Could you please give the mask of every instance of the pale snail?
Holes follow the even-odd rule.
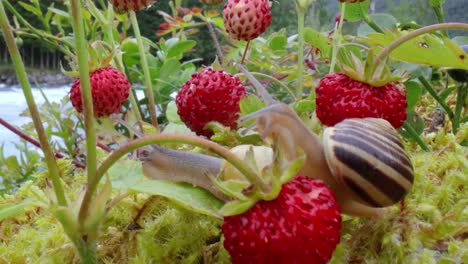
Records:
[[[413,181],[413,166],[400,141],[397,132],[386,120],[375,118],[348,119],[324,130],[323,140],[307,128],[293,109],[286,104],[275,102],[253,76],[241,66],[239,68],[255,86],[259,94],[270,106],[238,119],[242,123],[255,118],[254,126],[263,138],[272,138],[276,139],[286,159],[291,161],[297,158],[299,154],[297,148],[302,149],[306,157],[305,161],[298,174],[320,179],[326,182],[334,193],[343,213],[356,216],[369,217],[381,216],[385,212],[384,208],[400,201],[411,189]],[[151,155],[143,162],[143,167],[146,177],[189,182],[206,189],[219,198],[226,198],[215,186],[211,180],[213,176],[230,166],[224,160],[206,155],[156,148]],[[261,162],[263,166],[273,159],[270,151],[263,147],[263,152],[267,153]],[[234,152],[242,158],[246,151],[238,149]],[[254,147],[254,153],[259,151],[259,147]]]

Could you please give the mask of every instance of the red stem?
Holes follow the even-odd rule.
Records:
[[[2,118],[0,118],[0,124],[4,126],[11,131],[23,139],[39,148],[41,148],[41,144],[35,139],[21,131],[6,121]],[[83,168],[87,167],[83,164],[79,162],[72,160],[72,162],[76,167],[85,169]],[[58,158],[66,158],[65,155],[61,154],[62,153],[55,152],[55,157]]]

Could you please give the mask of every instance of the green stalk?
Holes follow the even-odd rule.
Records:
[[[143,42],[140,31],[135,12],[131,11],[129,12],[132,25],[139,50],[141,65],[143,70],[146,89],[145,90],[148,101],[148,106],[150,114],[152,125],[158,129],[158,124],[155,104],[154,103],[154,98],[151,79]]]
[[[446,103],[437,93],[432,87],[431,85],[424,77],[420,76],[418,79],[423,85],[423,86],[426,90],[442,107],[446,112],[451,120],[453,119],[454,115],[453,111],[450,108]]]
[[[106,25],[107,32],[106,33],[109,41],[113,51],[115,48],[113,34],[113,29],[114,13],[112,4],[108,1],[108,16],[105,24],[103,25]],[[137,101],[133,92],[129,92],[129,97],[130,103],[132,107],[135,120],[141,121],[141,116],[140,109],[139,109]],[[118,71],[119,69],[121,72],[125,72],[123,64],[121,60],[121,56],[119,54],[115,59],[116,61]]]
[[[16,45],[13,33],[5,12],[2,0],[0,0],[0,25],[6,43],[20,83],[22,87],[23,91],[37,134],[44,153],[44,156],[57,200],[58,204],[65,207],[67,203],[65,195],[61,182],[59,169],[54,156],[55,154],[47,139],[47,136],[41,121],[39,112],[32,93],[31,88],[23,62],[19,51]]]
[[[405,121],[403,124],[403,128],[407,131],[409,135],[424,151],[430,151],[430,150],[426,144],[425,144],[411,125],[410,125]]]
[[[445,23],[445,20],[443,8],[441,4],[440,5],[434,6],[433,5],[433,9],[437,18],[439,23]],[[447,30],[442,30],[444,36],[448,37],[448,33]]]
[[[333,73],[336,63],[339,48],[341,44],[342,36],[341,34],[342,30],[342,26],[344,21],[344,17],[346,12],[346,3],[342,3],[342,7],[340,20],[337,26],[335,23],[335,27],[333,37],[333,45],[332,56],[330,64],[330,68],[329,73]]]
[[[364,22],[374,30],[379,33],[384,33],[383,29],[382,29],[369,17],[370,16],[366,14],[362,16],[364,17],[363,18]]]
[[[457,100],[453,119],[452,120],[452,126],[453,132],[455,135],[458,131],[458,129],[460,124],[461,112],[468,94],[468,84],[464,83],[466,84],[460,84],[457,89]]]
[[[92,98],[88,60],[87,42],[85,39],[83,20],[81,9],[81,1],[77,0],[71,0],[71,7],[73,22],[73,27],[75,35],[75,42],[77,54],[80,77],[80,85],[83,104],[84,122],[86,137],[87,163],[87,175],[88,185],[94,181],[93,177],[95,173],[97,165],[96,148],[96,140]]]
[[[249,72],[254,76],[255,76],[270,80],[275,83],[282,87],[283,89],[289,93],[291,97],[295,99],[296,102],[297,100],[296,96],[294,93],[291,89],[282,82],[275,78],[275,77],[265,74],[257,72]],[[234,76],[245,76],[245,74],[243,73],[239,73]]]
[[[80,0],[71,0],[71,12],[73,23],[73,28],[79,68],[80,78],[80,85],[83,104],[84,122],[86,137],[87,163],[87,176],[88,192],[90,187],[97,184],[99,180],[94,177],[97,166],[96,145],[96,140],[92,98],[89,71],[88,60],[87,41],[86,43]],[[74,241],[83,263],[96,263],[96,241],[86,241],[82,238],[83,241]],[[79,224],[84,223],[89,211],[81,212],[78,218]],[[90,196],[94,196],[95,190],[94,188]],[[90,203],[91,199],[90,199],[85,203]],[[85,201],[82,201],[82,208],[85,202]]]
[[[220,156],[225,159],[235,167],[252,183],[259,187],[264,193],[268,193],[271,191],[271,187],[260,177],[243,161],[236,156],[226,148],[211,141],[199,137],[186,135],[157,134],[149,135],[136,139],[114,151],[101,165],[96,172],[95,179],[101,179],[108,169],[122,157],[128,153],[142,147],[153,144],[172,143],[187,144],[207,149]],[[91,191],[91,187],[85,195],[84,200],[85,201],[91,198],[87,193]],[[92,186],[92,188],[96,188],[96,186]]]
[[[304,76],[303,78],[304,70],[304,32],[305,14],[309,5],[306,4],[305,6],[301,5],[300,3],[296,1],[296,6],[298,22],[298,54],[297,69],[298,75],[297,82],[298,82],[296,90],[296,98],[300,100],[302,98],[303,90],[303,82]]]

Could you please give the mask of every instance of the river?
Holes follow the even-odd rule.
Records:
[[[22,126],[20,125],[33,121],[28,117],[23,117],[19,115],[27,108],[27,104],[21,88],[20,86],[11,86],[7,87],[0,83],[0,117],[15,126]],[[14,142],[20,142],[20,138],[15,134],[0,124],[0,144],[4,145],[4,156],[16,155],[20,152],[14,147]],[[67,96],[71,85],[67,85],[63,86],[57,86],[41,87],[50,102],[59,102],[63,97]],[[39,89],[33,87],[32,91],[37,105],[44,104],[44,99]],[[28,144],[32,148],[36,148],[32,144]]]

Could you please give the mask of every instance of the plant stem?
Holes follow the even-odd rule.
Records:
[[[113,6],[109,1],[108,4],[108,16],[105,24],[104,25],[107,30],[107,35],[108,41],[110,44],[112,48],[112,50],[116,50],[115,49],[113,33],[114,26],[113,28],[114,15]],[[141,121],[142,120],[140,109],[139,109],[137,101],[133,92],[130,92],[129,95],[130,104],[131,104],[135,120]],[[125,70],[122,62],[122,58],[120,54],[116,56],[115,55],[114,60],[115,60],[117,69],[121,71],[121,72],[125,72]],[[139,121],[140,125],[141,127],[141,122],[140,123]]]
[[[97,184],[100,181],[94,177],[97,165],[96,140],[92,98],[89,72],[88,59],[87,43],[85,39],[85,35],[80,0],[71,0],[71,12],[73,23],[73,29],[75,37],[75,43],[78,61],[80,77],[80,86],[82,97],[86,139],[87,161],[87,182],[88,186]],[[85,241],[82,237],[80,241],[74,241],[83,263],[96,263],[96,245],[95,241]],[[82,213],[81,210],[78,219],[78,224],[82,225],[88,216],[88,210]],[[95,190],[94,188],[90,194],[90,199],[86,202],[89,203],[94,195]],[[82,207],[85,202],[83,200]]]
[[[437,18],[439,23],[445,23],[444,13],[443,8],[444,7],[440,4],[441,5],[433,6],[433,9]],[[448,37],[448,33],[447,30],[442,30],[444,36]]]
[[[330,64],[330,68],[329,73],[333,73],[336,63],[338,52],[338,50],[341,44],[341,40],[342,36],[341,37],[342,26],[344,21],[344,17],[346,12],[346,3],[342,3],[342,7],[340,20],[338,24],[335,24],[335,27],[333,35],[333,45],[332,56]]]
[[[108,169],[119,159],[128,153],[142,147],[153,144],[172,143],[187,144],[207,149],[212,152],[219,155],[228,161],[237,169],[252,183],[259,187],[264,193],[268,193],[271,191],[271,187],[260,177],[243,161],[237,157],[226,148],[211,141],[199,137],[186,135],[156,134],[151,135],[147,135],[132,141],[116,150],[106,158],[96,172],[95,177],[97,180],[94,185],[90,185],[83,199],[82,207],[80,208],[80,212],[89,210],[86,208],[90,205],[91,194],[94,193],[100,180]]]
[[[250,39],[249,42],[248,40],[244,49],[243,55],[241,60],[241,64],[244,64],[246,56],[247,53],[250,45]]]
[[[410,124],[409,126],[408,123],[405,121],[403,124],[403,128],[407,131],[411,138],[425,151],[429,151],[429,150],[428,146],[424,143],[417,133]]]
[[[466,100],[468,93],[468,83],[463,83],[465,84],[460,84],[457,88],[457,100],[453,119],[452,120],[452,126],[453,132],[455,135],[458,131],[458,130],[460,123],[461,112]]]
[[[151,121],[153,126],[158,129],[158,125],[156,109],[155,105],[151,79],[144,46],[137,19],[134,11],[129,11],[130,18],[139,50],[140,60],[144,75],[145,84],[146,88],[145,90],[146,96],[148,100],[148,105]]]
[[[65,195],[61,182],[59,170],[55,158],[54,151],[49,143],[41,120],[40,115],[31,90],[31,86],[28,79],[24,64],[15,41],[14,36],[7,18],[5,10],[3,5],[3,1],[0,1],[0,26],[2,30],[4,39],[6,43],[20,83],[22,87],[25,98],[37,133],[40,141],[51,180],[52,180],[55,194],[56,195],[58,204],[65,207],[67,203]]]
[[[365,14],[364,13],[363,18],[364,22],[368,25],[374,30],[377,32],[382,33],[384,33],[383,29],[382,29],[371,19],[369,15]]]
[[[297,16],[298,30],[298,50],[297,67],[297,71],[298,75],[297,80],[296,97],[298,100],[302,99],[303,92],[304,72],[304,33],[305,15],[308,6],[303,8],[297,1],[296,3]]]
[[[96,148],[96,142],[95,127],[93,111],[93,107],[88,60],[87,43],[85,39],[83,20],[81,9],[81,1],[77,0],[71,0],[71,7],[73,23],[73,27],[75,35],[75,42],[79,68],[80,78],[80,86],[83,104],[84,122],[86,138],[87,162],[87,176],[88,184],[94,181],[93,177],[95,173],[97,165]]]
[[[468,24],[464,23],[442,23],[440,24],[436,24],[420,28],[400,37],[392,42],[377,55],[374,60],[374,65],[377,65],[383,58],[387,56],[395,49],[400,45],[405,42],[413,38],[423,34],[435,31],[451,29],[468,30]]]
[[[423,86],[430,95],[441,105],[448,115],[451,120],[453,120],[454,116],[454,114],[453,112],[443,99],[442,99],[432,87],[431,85],[424,77],[420,76],[418,79],[423,85]]]
[[[265,74],[257,72],[250,72],[253,76],[262,77],[262,78],[270,80],[282,87],[284,90],[288,92],[295,101],[297,101],[296,95],[294,93],[290,88],[276,78],[272,76]],[[238,76],[246,75],[243,73],[239,73],[235,75]]]
[[[221,47],[215,32],[212,23],[209,21],[207,21],[206,24],[209,31],[209,33],[213,41],[218,57],[219,62],[222,66],[223,60],[223,55]]]

